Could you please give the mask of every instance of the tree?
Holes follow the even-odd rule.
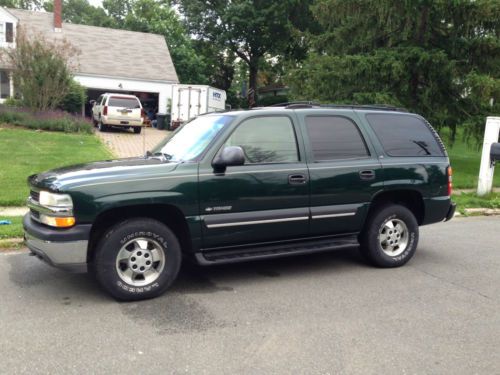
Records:
[[[207,83],[204,73],[205,67],[205,63],[203,57],[196,53],[193,47],[192,41],[186,29],[180,20],[179,16],[171,6],[169,1],[155,0],[130,0],[123,2],[119,1],[120,6],[114,6],[108,10],[114,18],[121,28],[129,30],[154,33],[164,35],[177,72],[180,82],[203,84]],[[110,6],[110,4],[117,2],[116,0],[106,0],[102,6]],[[111,11],[116,11],[117,13],[111,13]]]
[[[42,110],[54,109],[61,103],[70,90],[72,80],[70,60],[79,52],[66,41],[50,42],[40,35],[32,35],[28,37],[25,31],[19,26],[16,38],[16,48],[3,49],[3,57],[12,69],[16,90],[21,96],[24,105],[33,109]]]
[[[11,8],[25,9],[34,10],[38,10],[42,9],[43,4],[44,0],[0,0],[0,6]]]
[[[257,88],[257,78],[261,61],[266,55],[273,56],[291,50],[296,45],[296,41],[293,37],[293,28],[289,16],[302,2],[298,0],[236,0],[232,1],[218,0],[176,0],[181,12],[185,17],[190,31],[198,39],[214,45],[225,54],[233,54],[240,58],[248,66],[249,96],[249,106],[255,105],[255,95]]]
[[[457,124],[466,124],[468,133],[480,134],[486,115],[499,112],[500,88],[500,22],[500,2],[492,0],[461,1],[429,0],[354,0],[350,1],[334,0],[318,0],[311,9],[323,32],[305,34],[310,42],[310,52],[306,61],[290,71],[288,77],[294,96],[298,99],[316,99],[321,101],[337,103],[382,103],[405,107],[422,114],[439,127],[446,126],[450,128],[454,140]]]
[[[64,21],[71,23],[107,27],[116,27],[116,24],[113,18],[109,16],[103,8],[93,6],[86,0],[63,0],[62,5],[62,16]],[[53,12],[53,1],[48,1],[43,4],[43,6],[46,11]]]

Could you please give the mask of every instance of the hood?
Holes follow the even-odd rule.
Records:
[[[29,176],[28,183],[32,186],[41,189],[47,189],[55,191],[61,191],[68,187],[74,187],[80,184],[84,184],[118,178],[140,178],[161,173],[162,174],[175,170],[177,163],[168,163],[155,158],[135,157],[137,158],[129,158],[94,162],[69,166],[64,167]]]

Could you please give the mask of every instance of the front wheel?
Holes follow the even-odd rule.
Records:
[[[419,230],[417,221],[413,213],[407,208],[403,206],[394,204],[390,204],[382,207],[372,214],[368,219],[364,230],[360,238],[360,249],[362,254],[373,264],[379,267],[398,267],[403,265],[411,259],[415,252],[417,247],[419,235]]]
[[[179,243],[173,232],[161,222],[147,218],[137,218],[118,223],[109,230],[98,244],[94,261],[94,268],[97,279],[103,288],[115,298],[124,301],[139,300],[157,297],[166,291],[176,278],[181,264],[181,251]]]
[[[139,126],[135,126],[134,128],[133,126],[133,130],[135,134],[140,134],[142,129],[143,128]]]

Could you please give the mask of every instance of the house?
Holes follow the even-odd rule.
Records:
[[[167,102],[171,98],[172,84],[179,83],[177,75],[164,37],[160,35],[76,24],[62,22],[62,9],[61,0],[54,0],[54,13],[0,8],[0,47],[15,47],[15,34],[19,25],[29,34],[35,33],[49,39],[66,40],[79,50],[74,73],[75,80],[88,89],[88,100],[96,99],[104,92],[122,92],[136,95],[150,107],[157,108],[159,113],[167,113]],[[6,66],[0,65],[0,103],[15,93],[12,74]],[[85,111],[89,113],[89,104]]]

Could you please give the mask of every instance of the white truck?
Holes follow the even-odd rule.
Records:
[[[171,129],[174,129],[185,122],[201,114],[211,112],[226,110],[226,91],[205,85],[174,84],[172,88],[171,117]]]

